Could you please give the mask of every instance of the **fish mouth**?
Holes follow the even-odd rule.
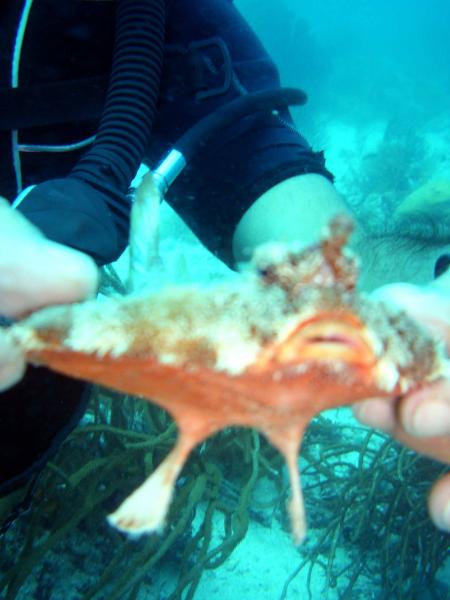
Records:
[[[372,366],[377,361],[373,343],[363,323],[351,315],[349,316],[329,316],[312,318],[297,325],[278,346],[275,359],[281,363],[291,363],[309,360],[322,361],[340,361],[360,366]]]

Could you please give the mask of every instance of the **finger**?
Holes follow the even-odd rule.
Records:
[[[389,434],[398,441],[419,453],[426,455],[436,460],[450,464],[450,437],[446,435],[442,436],[420,437],[409,434],[401,425],[399,421],[399,414],[402,409],[398,407],[398,403],[394,400],[376,399],[370,399],[353,405],[353,411],[357,419],[364,424],[374,428],[378,428]]]
[[[24,373],[25,369],[25,362],[23,357],[19,351],[6,336],[2,335],[0,331],[0,392],[3,391],[12,386],[20,380]]]
[[[450,437],[446,436],[438,436],[421,438],[409,435],[400,427],[396,427],[391,433],[392,436],[404,445],[419,453],[446,464],[450,464]]]
[[[377,428],[388,433],[392,432],[394,430],[396,423],[396,413],[394,403],[392,399],[387,399],[375,398],[362,401],[357,403],[352,407],[354,416],[363,424],[373,428]]]
[[[0,313],[9,317],[15,317],[49,304],[67,303],[78,301],[95,294],[98,283],[98,271],[93,260],[82,253],[42,238],[36,239],[3,236],[0,245],[9,250],[0,252]]]
[[[450,532],[450,473],[440,479],[433,487],[428,499],[428,508],[431,519],[439,529]]]
[[[398,406],[398,412],[401,425],[408,434],[421,437],[430,436],[441,436],[450,435],[450,380],[442,380],[433,383],[402,399]]]

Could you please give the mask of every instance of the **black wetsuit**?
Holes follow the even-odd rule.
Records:
[[[9,118],[23,124],[18,133],[20,168],[12,162],[14,139],[5,127],[0,128],[0,194],[12,200],[18,192],[18,170],[22,187],[67,176],[86,152],[86,148],[60,152],[30,152],[30,146],[72,145],[95,134],[102,111],[114,48],[116,2],[33,0],[28,17],[20,56],[18,92],[30,92],[12,107],[10,89],[13,57],[17,60],[17,30],[26,1],[3,0],[0,10],[0,124]],[[205,115],[245,93],[279,86],[278,72],[256,36],[229,0],[171,0],[167,8],[164,62],[156,118],[142,160],[154,166],[178,137]],[[301,135],[296,132],[286,110],[277,116],[271,113],[249,116],[232,125],[217,138],[209,142],[171,187],[166,198],[211,251],[231,265],[231,237],[239,220],[255,199],[272,186],[290,176],[312,171],[331,177],[325,167],[321,153],[314,153]],[[87,397],[84,384],[37,369],[17,387],[0,396],[0,493],[5,493],[24,481],[35,468],[43,463],[77,421],[84,408]],[[115,260],[126,244],[126,215],[129,205],[125,189],[95,186],[95,196],[70,197],[70,185],[65,196],[59,189],[57,206],[45,204],[53,183],[35,188],[19,207],[49,237],[87,252],[101,264]],[[51,103],[65,94],[72,94],[70,102]],[[118,188],[127,187],[130,181],[122,181]],[[66,111],[61,119],[61,105]],[[57,184],[64,188],[64,178]]]

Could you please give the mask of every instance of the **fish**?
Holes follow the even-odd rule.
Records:
[[[171,285],[152,293],[147,289],[126,295],[45,308],[8,327],[8,335],[23,351],[28,362],[142,398],[165,409],[174,419],[179,430],[175,446],[144,482],[109,516],[109,522],[120,530],[135,535],[162,530],[180,473],[192,449],[220,430],[233,426],[254,427],[283,455],[290,478],[291,492],[288,507],[293,538],[298,545],[305,539],[307,525],[298,464],[301,443],[310,420],[321,411],[375,397],[396,398],[439,379],[449,372],[442,346],[404,312],[363,295],[357,289],[359,268],[357,259],[347,247],[353,224],[349,218],[340,214],[330,222],[320,242],[304,249],[297,244],[269,243],[257,249],[248,270],[235,279],[209,285]]]

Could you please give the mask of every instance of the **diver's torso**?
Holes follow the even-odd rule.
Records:
[[[24,29],[22,48],[18,56],[19,63],[18,68],[19,83],[26,86],[35,83],[52,82],[56,80],[81,77],[103,73],[110,66],[114,36],[114,2],[97,2],[86,0],[34,0],[27,16],[25,9],[26,1],[3,0],[0,14],[1,84],[8,85],[10,77],[10,69],[15,44],[20,42],[19,26]]]
[[[54,98],[48,86],[100,78],[104,99],[113,56],[115,25],[115,2],[87,0],[2,0],[0,7],[0,104],[8,129],[0,129],[0,194],[11,200],[24,188],[44,180],[66,176],[86,150],[85,146],[72,150],[73,146],[89,140],[96,133],[103,103],[98,110],[87,110],[91,118],[79,118],[80,102],[92,103],[92,95],[99,97],[99,91],[80,93],[64,113],[64,121],[43,124],[37,117],[40,113],[51,118],[55,110]],[[181,57],[192,41],[206,42],[200,53],[210,53],[213,61],[217,59],[216,38],[225,40],[240,82],[250,82],[250,90],[273,86],[277,76],[261,45],[246,23],[239,17],[230,0],[169,0],[167,4],[166,33],[167,48],[181,48]],[[154,128],[155,137],[162,136],[168,145],[210,109],[194,101],[197,90],[196,60],[178,63],[169,64],[173,53],[167,52],[166,57],[160,106]],[[8,109],[12,110],[10,101],[1,98],[1,92],[13,88],[28,96],[29,113],[36,116],[32,125],[15,127],[13,117],[8,118]],[[21,179],[20,186],[13,158],[11,128],[19,131],[16,142],[19,146]],[[207,74],[204,86],[221,87],[221,64],[217,64],[218,83]],[[32,146],[62,148],[66,151],[31,151]],[[218,106],[234,97],[212,95]],[[174,94],[179,96],[178,103],[166,102]],[[250,78],[242,69],[252,71]],[[186,109],[180,112],[180,102]],[[17,166],[17,146],[15,150]]]
[[[52,93],[45,93],[45,85],[72,80],[89,78],[108,74],[110,70],[114,39],[114,2],[97,2],[85,0],[37,0],[31,1],[3,0],[0,9],[0,92],[14,87],[32,92],[31,106],[36,108],[36,113],[51,115],[55,107],[48,100]],[[69,145],[91,136],[96,130],[97,120],[77,121],[68,110],[66,122],[48,126],[33,126],[19,130],[18,141],[20,145]],[[82,150],[62,153],[45,153],[20,152],[23,188],[46,178],[64,176],[82,155]],[[12,200],[18,191],[17,176],[14,170],[11,159],[12,153],[10,132],[0,130],[0,194]],[[1,102],[7,121],[9,97]],[[14,107],[9,106],[12,115]]]
[[[54,106],[52,93],[45,90],[45,86],[71,81],[83,81],[103,76],[104,96],[112,62],[115,26],[115,1],[73,0],[3,0],[0,4],[0,106],[9,130],[14,129],[13,101],[8,97],[2,99],[1,92],[15,87],[27,94],[30,87],[28,104],[36,117],[32,126],[18,128],[18,143],[22,146],[41,146],[70,147],[92,137],[96,132],[101,109],[96,118],[80,119],[77,111],[67,110],[67,120],[50,125],[42,125],[37,114],[52,117]],[[32,152],[28,150],[20,152],[21,186],[17,180],[17,169],[13,168],[11,132],[0,127],[0,195],[12,200],[21,189],[47,179],[67,175],[86,149],[61,152]],[[167,34],[169,38],[182,37],[187,40],[212,35],[219,25],[213,22],[221,4],[229,4],[229,0],[168,0],[167,5]],[[89,90],[82,96],[86,103],[93,102]],[[74,108],[80,101],[78,96],[72,104]],[[94,93],[99,96],[97,88]]]

